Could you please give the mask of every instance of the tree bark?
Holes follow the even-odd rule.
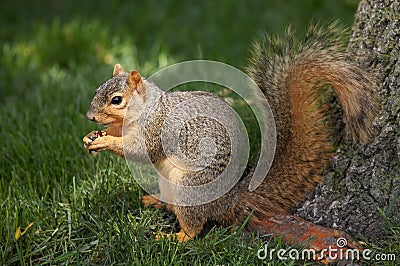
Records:
[[[363,236],[372,241],[382,238],[385,232],[385,216],[399,225],[400,215],[400,147],[399,129],[400,117],[400,1],[392,0],[367,0],[361,2],[356,13],[348,50],[352,59],[376,75],[380,100],[382,110],[375,121],[376,137],[367,145],[353,145],[349,142],[345,141],[341,144],[322,183],[318,186],[313,197],[306,201],[297,213],[304,218],[322,225],[343,230],[355,236]]]

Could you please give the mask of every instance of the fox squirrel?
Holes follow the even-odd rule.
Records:
[[[256,224],[269,215],[275,213],[286,213],[298,203],[304,200],[307,193],[313,190],[321,180],[324,168],[332,156],[334,151],[329,128],[326,122],[327,108],[320,104],[322,87],[328,84],[332,86],[337,95],[343,110],[346,131],[355,139],[365,143],[372,135],[372,121],[376,114],[377,109],[374,98],[375,83],[369,74],[351,62],[346,54],[342,39],[344,31],[334,22],[326,27],[310,26],[304,39],[301,43],[296,42],[292,30],[287,31],[285,40],[268,37],[263,41],[256,43],[248,69],[248,73],[265,95],[275,118],[277,137],[277,143],[274,161],[271,168],[262,184],[252,192],[246,188],[252,171],[241,177],[238,183],[223,196],[205,204],[191,206],[166,203],[166,207],[176,215],[181,231],[173,235],[181,242],[193,238],[200,232],[207,221],[212,220],[231,225],[239,225],[252,213],[249,225]],[[137,71],[125,72],[118,63],[114,68],[113,77],[98,87],[87,114],[88,119],[107,127],[106,131],[93,131],[83,138],[84,146],[90,152],[109,150],[120,156],[142,163],[153,163],[157,170],[167,179],[182,185],[196,186],[204,184],[216,178],[227,165],[232,151],[230,140],[220,123],[201,117],[191,120],[181,129],[179,140],[180,147],[187,157],[196,158],[200,157],[195,134],[211,138],[216,144],[214,157],[200,170],[188,170],[186,166],[172,163],[165,153],[160,135],[163,122],[176,106],[188,100],[201,96],[210,97],[224,105],[224,101],[210,93],[204,92],[164,92],[155,85],[143,78]],[[144,205],[162,206],[160,200],[155,195],[147,195],[142,198]],[[186,113],[195,114],[202,108],[208,109],[205,102],[194,106],[186,105],[182,108]],[[235,125],[235,117],[227,112],[225,119]],[[131,116],[131,123],[124,125],[124,115]],[[176,199],[178,192],[174,191],[166,192],[169,196]],[[133,106],[133,110],[129,110],[128,105]]]

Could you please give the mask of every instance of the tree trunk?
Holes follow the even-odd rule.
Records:
[[[384,216],[392,220],[397,220],[397,225],[400,217],[400,142],[399,134],[400,106],[400,1],[392,0],[367,0],[361,2],[356,13],[348,50],[352,58],[363,67],[374,73],[377,78],[378,89],[382,111],[376,119],[376,136],[368,145],[360,146],[355,146],[346,141],[341,144],[322,183],[318,186],[312,198],[306,201],[298,211],[299,215],[306,219],[326,226],[343,230],[355,236],[362,235],[372,241],[380,238],[384,235],[385,221]]]

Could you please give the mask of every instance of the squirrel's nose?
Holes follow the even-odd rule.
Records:
[[[94,122],[96,121],[96,119],[94,115],[92,114],[93,113],[87,112],[86,117],[90,120]]]

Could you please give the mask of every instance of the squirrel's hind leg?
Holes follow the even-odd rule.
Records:
[[[173,211],[177,217],[178,223],[179,221],[180,231],[177,233],[156,235],[156,239],[164,238],[168,238],[175,239],[180,243],[185,242],[189,240],[194,238],[202,231],[204,223],[206,222],[203,215],[195,215],[196,213],[200,214],[202,213],[195,210],[198,207],[190,206],[175,206]]]
[[[146,195],[142,197],[141,201],[144,206],[147,207],[151,206],[156,208],[159,209],[165,206],[165,203],[160,200],[159,199],[159,194],[155,194],[151,195]]]
[[[165,207],[168,211],[173,212],[174,212],[174,205],[164,202],[159,199],[160,195],[158,194],[153,194],[151,195],[146,195],[142,197],[141,201],[144,207],[149,207],[149,206],[153,207],[157,209],[160,209]]]

